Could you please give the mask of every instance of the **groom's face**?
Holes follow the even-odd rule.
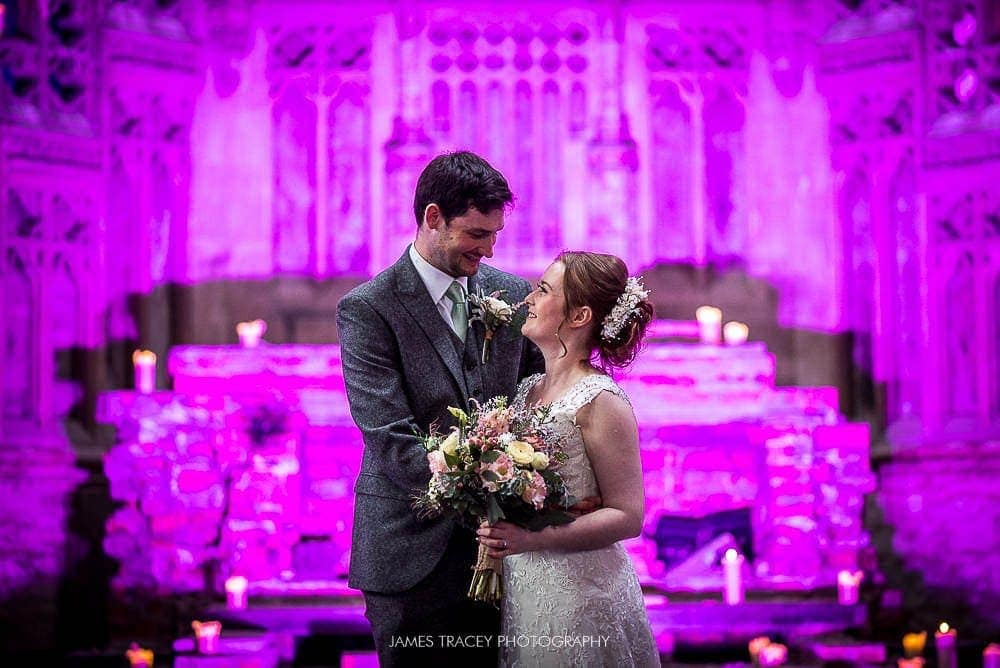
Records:
[[[465,276],[472,276],[477,273],[482,257],[491,258],[497,235],[504,226],[504,212],[501,208],[485,215],[472,207],[466,213],[447,222],[440,218],[426,221],[430,227],[431,257],[427,258],[437,268],[454,277]]]

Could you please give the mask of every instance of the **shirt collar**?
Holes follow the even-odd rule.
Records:
[[[415,248],[414,244],[409,245],[409,256],[416,270],[426,287],[434,303],[440,302],[453,281],[458,281],[466,293],[468,293],[468,278],[464,276],[458,277],[453,277],[435,267],[425,260]]]

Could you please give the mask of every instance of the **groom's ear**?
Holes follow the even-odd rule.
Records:
[[[444,220],[440,207],[435,203],[429,203],[425,208],[423,216],[423,222],[430,229],[436,230],[440,227]]]

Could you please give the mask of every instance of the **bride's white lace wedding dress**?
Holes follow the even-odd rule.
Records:
[[[660,666],[659,655],[652,636],[638,579],[629,557],[620,542],[604,548],[575,552],[544,551],[523,553],[504,558],[502,624],[499,663],[503,666],[532,668],[546,666]],[[577,412],[604,390],[629,399],[609,376],[589,375],[579,381],[561,397],[551,404],[552,423],[549,428],[555,437],[562,439],[568,459],[560,470],[571,494],[578,499],[598,495],[599,490],[576,419]],[[543,376],[538,374],[522,380],[515,398],[515,405],[523,405],[531,389]]]

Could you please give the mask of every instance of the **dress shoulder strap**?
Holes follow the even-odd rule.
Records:
[[[593,374],[585,377],[576,383],[566,394],[562,400],[567,409],[576,412],[597,397],[600,392],[607,391],[621,398],[631,407],[631,403],[627,395],[615,382],[610,376],[602,374]]]
[[[544,373],[537,373],[521,379],[516,391],[514,401],[516,403],[522,404],[526,401],[527,396],[531,389],[544,375]]]

